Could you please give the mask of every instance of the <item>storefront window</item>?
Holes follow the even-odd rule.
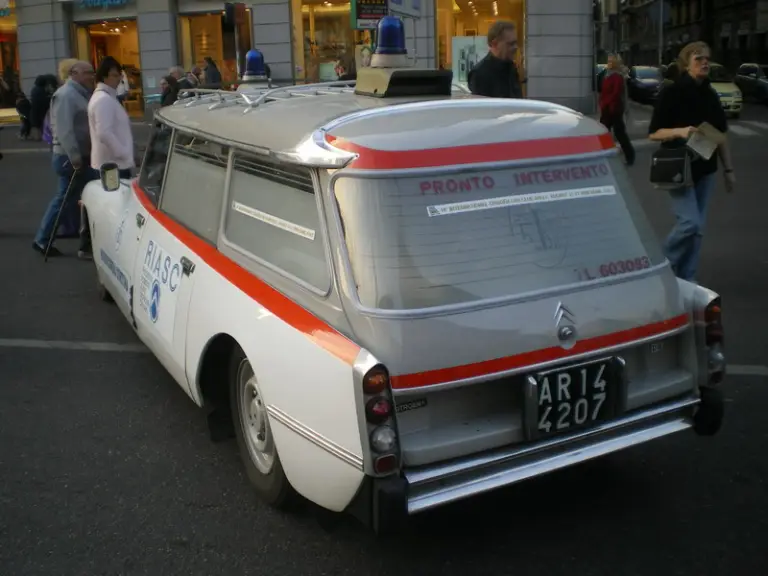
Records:
[[[188,15],[179,16],[179,33],[181,53],[181,65],[189,72],[195,67],[205,68],[205,57],[211,57],[221,73],[223,88],[238,81],[237,55],[239,54],[241,71],[244,65],[245,54],[252,47],[251,36],[252,24],[251,11],[248,7],[245,19],[237,27],[237,34],[235,30],[235,24],[227,22],[222,12]]]
[[[97,23],[81,24],[76,24],[76,46],[77,58],[91,62],[95,69],[105,57],[112,56],[122,64],[128,80],[129,92],[124,102],[126,109],[130,115],[138,117],[143,116],[144,110],[143,89],[140,65],[139,38],[136,21],[129,19],[114,19]]]
[[[337,64],[341,63],[347,73],[352,74],[360,67],[368,64],[372,41],[371,29],[355,29],[358,23],[352,23],[351,4],[342,0],[292,0],[295,77],[297,82],[324,82],[338,79]]]
[[[437,31],[438,67],[453,70],[455,82],[466,84],[468,73],[488,52],[487,35],[490,25],[499,20],[513,21],[516,25],[519,47],[517,57],[517,63],[521,78],[525,76],[524,68],[525,58],[525,0],[436,0],[437,17],[436,21]]]
[[[17,32],[17,25],[14,0],[5,3],[0,0],[0,108],[15,108],[16,94],[20,91],[19,60]]]

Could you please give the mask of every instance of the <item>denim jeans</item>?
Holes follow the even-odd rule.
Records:
[[[665,255],[670,262],[675,273],[680,278],[686,280],[694,280],[697,270],[708,204],[715,186],[715,173],[701,177],[693,186],[670,191],[673,212],[676,217],[676,223],[666,240],[664,247]]]
[[[55,221],[64,201],[74,170],[66,155],[53,154],[52,163],[54,171],[58,177],[58,184],[57,189],[46,210],[35,238],[35,243],[41,247],[45,247],[54,231],[53,229]],[[77,172],[72,183],[72,187],[67,198],[67,205],[71,203],[77,204],[80,199],[83,189],[88,182],[99,177],[98,172],[89,167],[88,159],[83,159],[83,167]],[[90,250],[90,234],[81,233],[81,250]],[[63,207],[65,211],[67,206]]]

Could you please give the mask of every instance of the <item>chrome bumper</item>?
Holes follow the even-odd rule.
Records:
[[[517,446],[460,459],[406,470],[408,514],[414,514],[506,486],[540,475],[621,450],[692,427],[693,408],[700,403],[699,398],[691,396],[642,410],[582,432],[521,447]]]

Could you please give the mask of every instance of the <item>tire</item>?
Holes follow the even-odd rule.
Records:
[[[229,367],[229,387],[230,405],[236,438],[241,458],[248,478],[262,500],[278,509],[286,509],[294,507],[299,502],[299,497],[289,482],[282,467],[271,429],[266,407],[261,398],[258,382],[248,359],[240,348],[236,347],[231,356]],[[247,397],[251,399],[249,406],[244,406]]]
[[[705,436],[713,436],[718,433],[721,428],[724,417],[724,411],[725,401],[724,396],[721,390],[717,388],[700,387],[701,398],[701,402],[694,416],[694,430],[698,435]]]

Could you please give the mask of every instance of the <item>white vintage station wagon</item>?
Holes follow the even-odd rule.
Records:
[[[300,496],[330,510],[352,512],[378,531],[391,529],[408,516],[690,428],[705,436],[718,432],[723,416],[722,383],[725,369],[719,296],[708,289],[676,279],[663,255],[609,135],[600,124],[565,107],[545,102],[477,97],[454,90],[450,72],[387,66],[383,57],[358,73],[358,82],[296,86],[240,93],[204,91],[160,110],[138,179],[119,182],[109,167],[84,191],[83,202],[91,221],[98,280],[105,299],[113,299],[144,342],[196,404],[206,409],[213,439],[236,435],[250,480],[265,501],[280,507]]]

